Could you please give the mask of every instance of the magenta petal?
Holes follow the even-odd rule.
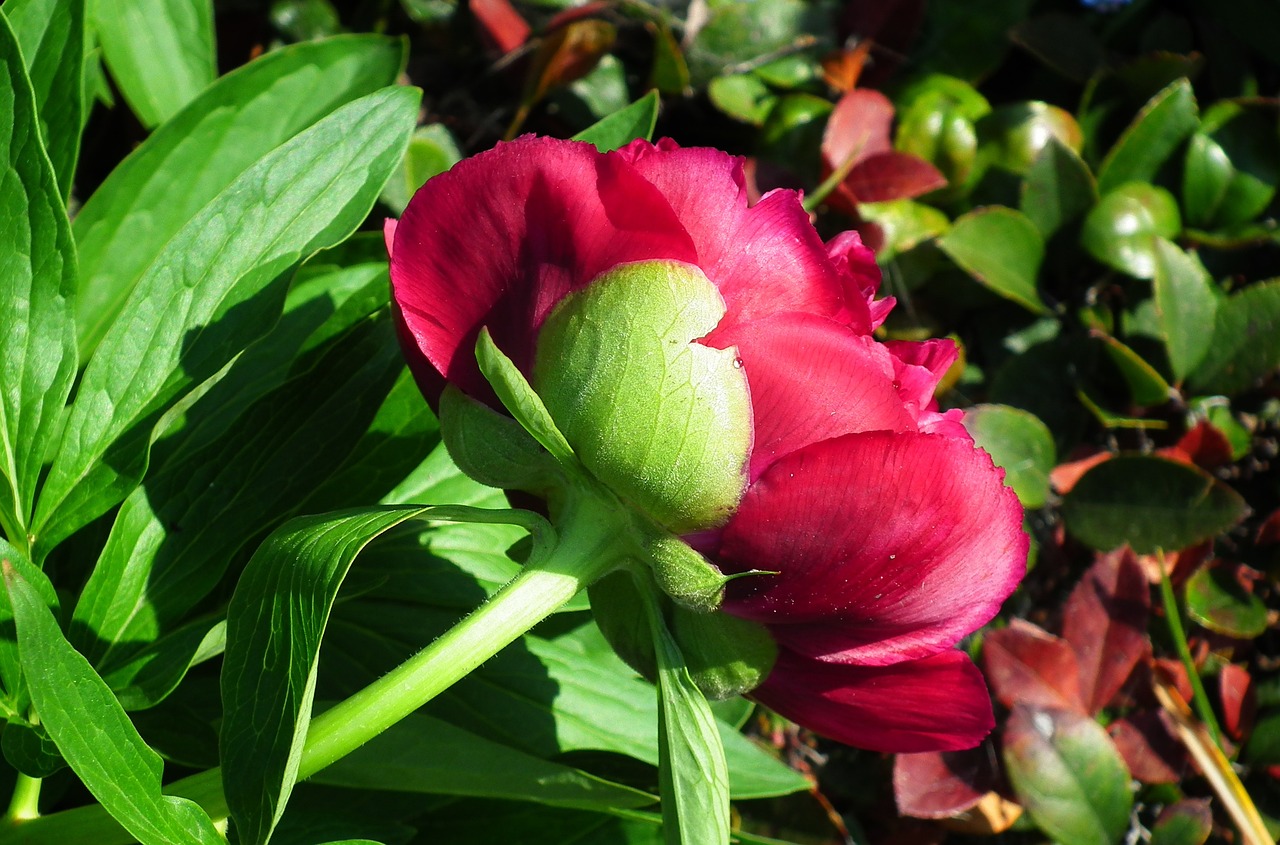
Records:
[[[725,571],[768,570],[779,574],[750,576],[730,582],[726,607],[730,612],[768,624],[780,643],[799,652],[834,661],[881,665],[934,655],[991,619],[1023,575],[1028,541],[1021,527],[1022,508],[988,455],[966,440],[927,434],[870,432],[851,434],[810,445],[777,460],[749,488],[733,518],[723,530],[717,561]]]
[[[902,399],[915,414],[933,410],[936,406],[934,392],[938,384],[958,357],[960,351],[952,340],[943,338],[924,341],[889,341],[885,344],[897,362],[895,376],[899,384]]]
[[[416,373],[429,366],[473,395],[490,395],[474,361],[473,344],[480,328],[488,324],[499,346],[527,372],[531,365],[536,331],[552,307],[569,291],[581,287],[602,271],[623,262],[653,259],[696,260],[693,245],[666,199],[618,156],[600,156],[590,144],[525,137],[470,158],[427,183],[413,198],[396,228],[391,265],[392,288],[403,323],[402,337],[412,339],[405,352]]]
[[[752,697],[791,720],[835,740],[874,751],[907,753],[960,750],[977,746],[994,726],[992,707],[981,673],[961,651],[949,650],[927,658],[883,666],[862,666],[825,663],[783,651],[766,682],[752,693]]]
[[[894,383],[896,362],[883,345],[829,319],[801,314],[789,314],[758,321],[718,336],[719,342],[736,345],[750,385],[755,431],[749,476],[754,479],[776,459],[811,443],[854,432],[876,430],[915,431],[914,416],[906,411]]]
[[[794,190],[771,191],[749,208],[741,159],[708,148],[680,148],[669,142],[655,148],[638,141],[618,152],[665,196],[697,246],[698,265],[725,297],[728,313],[717,333],[743,323],[781,312],[804,312],[835,318],[865,333],[871,330],[865,304],[848,283],[846,274],[835,267]],[[721,345],[713,332],[713,345]]]

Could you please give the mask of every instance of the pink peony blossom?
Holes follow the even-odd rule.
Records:
[[[697,342],[721,349],[736,347],[749,386],[754,433],[742,498],[726,522],[685,538],[723,572],[771,571],[730,581],[722,609],[765,626],[779,646],[777,661],[753,697],[795,721],[835,739],[872,750],[911,752],[972,747],[994,726],[990,700],[980,673],[954,644],[990,620],[1023,576],[1027,546],[1020,505],[987,454],[976,448],[954,412],[939,413],[932,392],[957,354],[949,340],[880,343],[872,335],[893,304],[874,298],[880,278],[872,255],[851,232],[823,244],[793,191],[773,191],[748,208],[741,160],[717,151],[638,141],[609,155],[581,143],[526,137],[464,161],[423,187],[388,232],[393,290],[406,356],[428,399],[436,403],[446,382],[498,408],[472,353],[480,328],[487,326],[499,347],[529,376],[540,327],[558,301],[620,263],[664,259],[694,264],[716,285],[727,310],[717,327]]]

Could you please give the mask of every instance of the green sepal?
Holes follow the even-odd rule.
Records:
[[[721,700],[750,692],[766,679],[776,659],[777,647],[768,631],[757,623],[721,612],[697,613],[662,597],[661,604],[668,627],[684,655],[691,678],[702,693],[710,699]],[[599,580],[589,588],[588,593],[598,626],[619,657],[646,679],[656,680],[657,670],[652,636],[644,609],[644,600],[634,574],[619,570]]]
[[[564,484],[564,474],[557,463],[517,421],[473,399],[454,386],[449,384],[440,397],[440,414],[442,439],[451,458],[463,472],[479,483],[506,489],[516,489],[544,496]]]
[[[644,558],[651,568],[656,583],[666,595],[678,604],[698,613],[707,613],[717,609],[723,598],[725,584],[730,580],[700,554],[678,538],[661,530],[647,530],[642,526],[640,530]]]
[[[747,484],[746,469],[753,438],[751,406],[746,377],[733,349],[720,350],[695,342],[715,328],[726,311],[723,298],[698,267],[674,261],[645,261],[613,267],[561,301],[546,320],[539,334],[533,382],[539,396],[583,465],[608,488],[673,533],[680,534],[722,525],[734,511]]]

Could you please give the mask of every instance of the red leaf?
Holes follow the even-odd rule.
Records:
[[[1086,472],[1102,462],[1112,457],[1112,453],[1101,451],[1090,455],[1060,464],[1050,472],[1050,480],[1053,487],[1059,494],[1066,495]]]
[[[872,155],[891,150],[890,133],[895,109],[889,99],[879,92],[868,89],[854,89],[842,96],[835,106],[827,122],[821,147],[824,178],[844,166],[854,165]],[[856,212],[857,197],[843,183],[828,198],[829,203],[838,209],[852,214]]]
[[[1159,679],[1173,686],[1184,701],[1190,701],[1193,696],[1193,690],[1185,666],[1178,660],[1167,658],[1155,658],[1154,663],[1154,671]]]
[[[1144,711],[1111,723],[1107,730],[1134,778],[1144,783],[1178,783],[1186,763],[1186,754],[1184,748],[1163,723],[1157,711]]]
[[[1233,459],[1231,444],[1220,430],[1206,421],[1202,421],[1185,433],[1176,445],[1168,449],[1159,450],[1160,454],[1196,465],[1208,471],[1231,463]]]
[[[1079,680],[1082,698],[1089,713],[1095,713],[1102,709],[1126,682],[1135,665],[1150,653],[1151,647],[1146,630],[1150,607],[1149,587],[1144,573],[1131,551],[1101,555],[1072,592],[1064,609],[1063,635],[1075,651],[1080,669]]]
[[[1277,509],[1264,520],[1259,527],[1256,538],[1257,545],[1263,545],[1280,543],[1280,509]]]
[[[1075,653],[1067,642],[1021,619],[1014,619],[1007,628],[990,632],[984,640],[983,653],[984,666],[989,683],[998,700],[1008,708],[1017,703],[1031,706],[1071,710],[1086,713],[1079,681],[1079,672]]]
[[[1219,689],[1223,712],[1223,727],[1231,738],[1239,742],[1249,733],[1252,727],[1257,708],[1256,691],[1252,676],[1246,669],[1236,664],[1225,664],[1219,674]]]
[[[954,816],[977,805],[984,795],[997,787],[999,780],[991,748],[985,743],[976,748],[957,752],[931,752],[897,755],[894,762],[893,780],[896,803],[900,814],[919,818],[936,819]]]
[[[524,45],[530,34],[531,30],[529,25],[520,14],[507,0],[471,0],[470,9],[480,29],[481,34],[487,45],[504,55]]]
[[[876,202],[917,197],[946,186],[948,181],[933,165],[913,155],[894,151],[888,151],[874,154],[862,159],[851,171],[843,185],[857,197],[859,202]]]

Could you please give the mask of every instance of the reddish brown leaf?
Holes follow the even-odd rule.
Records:
[[[1110,452],[1101,451],[1071,460],[1055,467],[1050,473],[1050,480],[1053,487],[1058,493],[1066,496],[1084,474],[1098,464],[1112,457]]]
[[[948,181],[933,165],[913,155],[892,151],[887,151],[865,157],[853,168],[843,184],[861,202],[876,202],[912,198],[946,186]]]
[[[1086,712],[1079,682],[1079,672],[1075,653],[1068,643],[1021,619],[1014,619],[1007,628],[990,632],[984,640],[983,657],[987,679],[997,699],[1008,708],[1016,704]]]
[[[842,168],[849,168],[872,155],[891,150],[890,134],[894,113],[894,106],[882,93],[868,89],[855,89],[842,96],[835,106],[827,122],[821,147],[825,177]],[[828,201],[832,206],[851,214],[855,214],[858,198],[843,184],[830,194]]]
[[[471,0],[470,8],[487,46],[503,55],[511,52],[525,44],[531,32],[530,26],[515,8],[506,0]]]
[[[1184,666],[1180,661],[1168,658],[1155,658],[1154,663],[1154,671],[1158,679],[1174,687],[1183,700],[1191,700],[1193,692],[1189,677]]]
[[[1224,666],[1218,676],[1219,690],[1223,713],[1223,728],[1232,739],[1240,742],[1249,734],[1252,728],[1257,709],[1256,691],[1252,676],[1243,666],[1229,663]]]
[[[900,814],[917,818],[936,819],[954,816],[977,805],[985,795],[996,787],[998,780],[992,749],[985,743],[977,748],[959,752],[900,754],[895,757],[893,776],[895,799]]]
[[[1202,421],[1185,433],[1176,445],[1167,449],[1159,450],[1159,454],[1210,470],[1231,463],[1233,459],[1231,444],[1219,429],[1206,421]]]
[[[1144,711],[1111,723],[1107,730],[1134,778],[1144,783],[1175,783],[1179,781],[1186,762],[1186,754],[1183,747],[1163,723],[1158,711]]]
[[[525,101],[529,103],[537,102],[552,88],[567,85],[581,78],[594,69],[602,57],[610,51],[616,39],[616,28],[609,22],[593,18],[587,18],[571,22],[548,33],[539,45],[532,62]]]
[[[1151,646],[1147,633],[1150,599],[1149,586],[1145,575],[1132,552],[1100,554],[1095,563],[1072,592],[1064,608],[1063,635],[1074,650],[1078,661],[1081,696],[1089,713],[1098,713],[1123,686],[1136,664],[1150,654]]]
[[[1256,544],[1263,545],[1280,543],[1280,508],[1272,513],[1260,524],[1256,537]]]
[[[841,92],[847,92],[854,89],[866,61],[872,42],[864,39],[850,49],[839,49],[827,54],[821,61],[824,81],[834,89]]]

